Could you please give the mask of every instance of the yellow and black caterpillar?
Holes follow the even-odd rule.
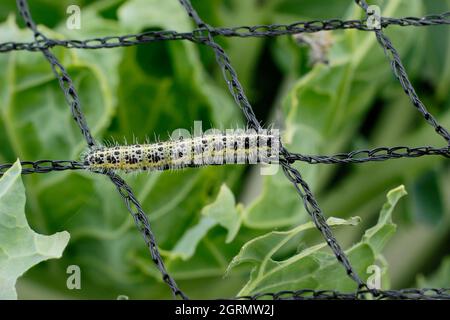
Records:
[[[95,171],[118,170],[128,172],[143,170],[148,171],[157,171],[210,165],[233,164],[254,164],[258,163],[269,164],[278,162],[280,143],[278,133],[273,130],[264,130],[257,132],[253,130],[230,131],[207,134],[191,138],[181,138],[164,142],[149,144],[118,145],[110,147],[99,146],[91,149],[83,155],[83,162],[87,169]]]

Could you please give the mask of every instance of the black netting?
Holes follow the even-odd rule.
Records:
[[[189,0],[178,0],[198,27],[194,31],[181,33],[173,31],[149,31],[144,33],[82,40],[57,40],[48,38],[38,30],[33,20],[26,0],[17,0],[17,7],[28,28],[33,31],[35,42],[9,42],[0,44],[0,52],[18,50],[41,51],[50,64],[64,93],[74,119],[79,127],[89,147],[95,146],[95,142],[86,123],[75,87],[65,68],[51,52],[51,47],[62,46],[67,48],[90,49],[111,48],[138,45],[156,41],[187,40],[210,47],[213,51],[231,93],[246,118],[248,126],[255,129],[262,128],[256,117],[225,51],[213,39],[218,36],[231,37],[272,37],[284,35],[342,29],[355,29],[374,32],[379,44],[383,48],[395,75],[414,106],[424,118],[447,143],[447,147],[440,148],[429,146],[413,147],[399,146],[360,150],[332,155],[306,155],[290,152],[281,145],[280,164],[286,176],[293,184],[317,228],[351,279],[358,284],[357,292],[346,293],[329,290],[316,290],[300,289],[296,291],[285,291],[273,293],[261,293],[236,299],[257,299],[261,298],[284,299],[450,299],[450,289],[420,289],[382,290],[370,289],[354,270],[327,223],[324,215],[308,185],[298,170],[291,165],[295,162],[301,161],[313,164],[361,163],[371,161],[383,161],[400,158],[413,158],[432,155],[450,158],[450,133],[440,125],[417,95],[409,79],[400,57],[389,38],[383,33],[383,29],[391,25],[420,27],[434,25],[450,24],[450,12],[422,17],[389,18],[381,17],[381,29],[368,28],[366,20],[351,20],[345,21],[337,19],[298,22],[287,25],[271,25],[243,26],[231,28],[217,28],[210,26],[203,21],[192,6]],[[174,295],[187,300],[187,297],[166,270],[158,249],[157,243],[146,215],[131,189],[122,178],[112,172],[99,172],[109,177],[123,199],[146,243],[155,264]],[[82,163],[69,160],[22,161],[22,174],[84,169]],[[354,0],[366,13],[366,18],[373,14],[364,0]],[[0,164],[0,176],[4,173],[13,164]]]

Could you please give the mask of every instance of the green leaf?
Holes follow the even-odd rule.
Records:
[[[186,260],[191,257],[194,253],[198,244],[213,227],[219,225],[225,228],[227,231],[226,243],[231,242],[235,237],[239,229],[241,222],[240,206],[236,206],[234,196],[227,186],[223,184],[214,202],[206,206],[202,210],[202,216],[197,224],[187,230],[175,246],[171,253],[174,257],[179,256]]]
[[[407,193],[403,185],[388,192],[387,197],[387,202],[383,206],[381,210],[377,224],[373,227],[367,230],[366,231],[363,237],[363,241],[370,244],[376,255],[380,254],[390,237],[394,234],[396,229],[396,225],[392,221],[392,213],[400,198],[406,195]]]
[[[178,2],[174,1],[144,0],[133,0],[125,3],[118,11],[118,16],[123,25],[135,32],[146,27],[150,24],[156,25],[167,30],[188,31],[191,26],[189,18],[182,7]]]
[[[41,262],[49,259],[60,258],[64,249],[67,245],[70,237],[69,233],[65,231],[56,233],[50,236],[45,236],[34,232],[29,226],[25,214],[25,190],[21,178],[21,166],[18,160],[0,179],[0,299],[17,299],[17,295],[15,285],[18,278],[35,265]]]
[[[245,262],[249,262],[255,265],[249,281],[240,292],[239,295],[245,295],[254,292],[259,292],[276,291],[272,286],[280,287],[280,282],[289,283],[305,276],[319,269],[320,264],[316,263],[313,254],[327,245],[322,243],[303,250],[291,257],[282,261],[275,261],[274,256],[285,245],[295,237],[306,230],[314,228],[313,222],[308,222],[297,227],[289,231],[274,231],[250,241],[245,244],[237,255],[228,266],[227,272],[238,265]],[[332,218],[327,220],[330,226],[345,225],[356,225],[360,219],[354,218],[347,220]],[[308,278],[307,281],[313,281]],[[297,282],[296,285],[301,285]]]
[[[9,159],[13,159],[19,155],[23,158],[37,159],[48,158],[78,158],[80,153],[85,147],[81,134],[70,113],[70,109],[48,63],[42,54],[35,52],[8,52],[0,56],[0,66],[4,71],[4,76],[0,80],[0,99],[2,103],[0,110],[0,123],[2,127],[0,135],[5,135],[7,139],[1,138],[3,149],[1,155]],[[117,75],[114,71],[121,55],[121,50],[105,52],[83,51],[69,51],[56,48],[54,53],[69,72],[73,80],[81,101],[82,108],[94,135],[105,129],[109,124],[114,111],[114,101],[111,96],[112,92],[116,91]],[[0,41],[28,41],[30,36],[29,30],[18,29],[12,16],[0,26]],[[42,28],[47,36],[58,39],[62,38],[63,34]],[[89,30],[86,26],[83,31],[90,35]],[[33,105],[41,107],[32,109]]]
[[[345,271],[333,255],[320,250],[326,247],[326,243],[315,244],[297,252],[289,257],[281,260],[274,259],[290,241],[303,234],[306,230],[314,228],[313,222],[308,222],[288,231],[274,231],[254,239],[245,244],[238,255],[232,261],[227,270],[230,271],[233,267],[246,262],[253,266],[248,283],[240,290],[239,295],[247,295],[258,292],[275,292],[281,290],[293,290],[301,288],[320,289],[331,289],[345,291],[355,290],[355,283],[346,275]],[[381,251],[389,239],[395,231],[395,225],[392,221],[392,213],[399,199],[406,194],[405,187],[401,186],[387,193],[387,201],[381,210],[377,224],[366,231],[361,241],[345,251],[356,272],[363,278],[367,278],[368,267],[377,261],[382,260]],[[352,218],[348,220],[336,218],[328,218],[327,223],[331,226],[338,226],[355,225],[359,222],[359,218]],[[382,268],[382,276],[386,274],[386,268],[385,264]]]
[[[244,216],[243,223],[250,228],[254,228],[267,229],[281,227],[288,225],[293,225],[302,221],[299,216],[299,208],[302,208],[302,204],[291,182],[285,176],[280,167],[278,171],[275,175],[264,176],[250,185],[254,188],[257,188],[258,184],[262,182],[262,189],[260,195],[244,208]]]

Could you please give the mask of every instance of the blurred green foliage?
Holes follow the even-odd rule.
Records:
[[[414,109],[393,76],[387,61],[373,34],[354,30],[330,32],[329,65],[309,64],[309,49],[298,45],[293,37],[230,39],[217,39],[229,55],[257,115],[265,125],[273,124],[283,130],[283,140],[290,150],[307,154],[325,154],[362,148],[402,145],[445,145]],[[282,173],[261,177],[257,168],[225,166],[170,172],[133,175],[126,177],[148,215],[169,271],[189,296],[200,298],[235,296],[248,281],[252,265],[243,263],[224,276],[229,264],[245,244],[274,230],[287,231],[309,221],[298,195]],[[192,129],[195,120],[203,120],[203,129],[244,126],[243,118],[229,93],[210,49],[190,42],[170,41],[124,48],[89,50],[52,49],[75,81],[89,125],[98,141],[110,141],[167,139],[169,133],[178,128]],[[170,294],[152,263],[143,241],[116,190],[105,177],[83,172],[57,172],[23,177],[27,192],[27,218],[34,231],[45,234],[66,230],[72,235],[62,259],[44,262],[27,272],[19,281],[18,298],[114,298],[123,294],[132,298],[169,298]],[[417,273],[428,274],[438,267],[443,256],[449,253],[447,244],[450,233],[450,167],[444,158],[427,157],[356,165],[296,165],[312,187],[327,217],[362,217],[359,226],[335,229],[338,237],[347,247],[360,240],[365,230],[374,225],[387,192],[402,183],[410,193],[398,206],[396,216],[397,231],[383,252],[389,267],[390,280],[382,283],[394,287],[415,286]],[[78,159],[85,146],[48,64],[40,53],[12,52],[0,55],[0,65],[3,75],[0,79],[0,162],[43,159]],[[60,1],[36,0],[29,5],[39,28],[50,37],[79,39],[165,29],[189,31],[194,27],[177,0]],[[422,28],[391,27],[386,31],[398,50],[421,98],[444,126],[450,128],[450,29],[446,26]],[[282,23],[321,18],[362,18],[362,11],[352,1],[272,0],[192,0],[193,4],[208,23],[215,26],[226,26]],[[450,0],[392,0],[372,2],[381,6],[383,16],[418,16],[450,10]],[[13,1],[0,3],[0,41],[30,41],[32,36],[17,15]],[[312,229],[281,248],[279,254],[286,259],[317,245],[322,238]],[[67,290],[66,267],[75,264],[82,269],[82,290]],[[66,29],[66,8],[70,3],[81,6],[81,30]],[[327,247],[319,252],[329,254]]]

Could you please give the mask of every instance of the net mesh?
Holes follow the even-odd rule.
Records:
[[[354,0],[366,14],[365,20],[350,20],[344,21],[339,19],[304,21],[288,24],[244,26],[229,28],[215,28],[204,22],[188,0],[178,0],[197,27],[192,32],[158,31],[149,31],[137,34],[78,40],[57,40],[48,38],[39,31],[33,19],[26,0],[17,0],[17,7],[26,25],[34,34],[34,42],[12,42],[0,43],[0,52],[23,50],[32,51],[40,51],[48,61],[61,87],[74,119],[89,147],[95,146],[95,141],[86,122],[76,89],[67,71],[50,49],[57,46],[81,49],[94,49],[130,46],[158,41],[187,40],[210,47],[214,53],[230,92],[243,113],[250,128],[260,130],[261,126],[249,102],[227,55],[221,46],[213,39],[218,36],[231,37],[271,37],[303,33],[312,33],[326,30],[353,29],[374,32],[378,43],[382,47],[396,77],[415,108],[421,113],[425,121],[446,141],[447,147],[439,148],[429,146],[413,147],[401,146],[359,150],[331,155],[307,155],[290,152],[281,144],[280,165],[285,175],[297,191],[307,212],[349,277],[357,284],[358,288],[355,292],[340,292],[333,290],[315,290],[303,289],[270,293],[264,292],[235,299],[258,299],[262,298],[281,299],[450,299],[450,288],[439,288],[387,290],[370,289],[354,270],[350,262],[333,234],[319,205],[309,186],[300,173],[292,164],[298,161],[314,164],[360,163],[372,161],[383,161],[402,158],[413,158],[425,156],[437,156],[450,158],[450,134],[432,115],[418,96],[410,81],[397,51],[387,36],[383,33],[383,29],[391,25],[420,27],[424,26],[450,24],[450,12],[422,17],[412,17],[398,18],[380,17],[380,28],[370,28],[366,21],[373,14],[365,0]],[[168,285],[174,296],[184,299],[188,298],[167,271],[158,249],[156,240],[147,217],[132,190],[120,176],[113,172],[94,173],[106,175],[116,187],[143,238],[150,252],[152,260],[158,269],[164,282]],[[83,169],[83,164],[77,161],[65,160],[21,161],[23,174]],[[0,176],[9,168],[13,164],[0,164]]]

